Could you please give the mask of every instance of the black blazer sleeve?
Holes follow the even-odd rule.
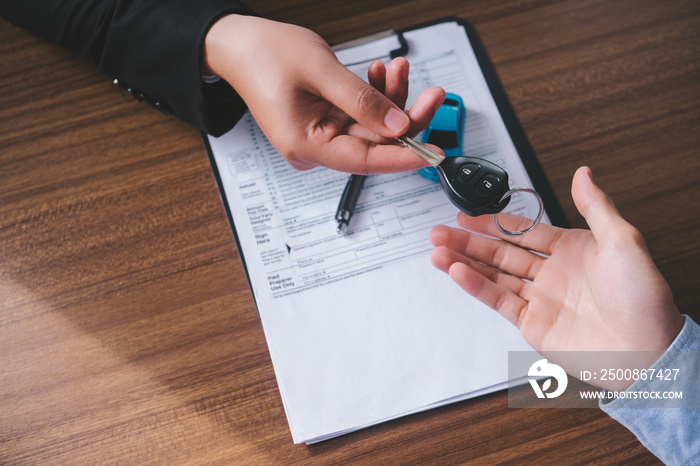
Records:
[[[167,113],[171,111],[180,118],[195,125],[207,133],[218,136],[231,128],[246,110],[245,103],[223,79],[209,85],[202,80],[202,67],[204,38],[212,24],[223,15],[233,13],[253,15],[252,11],[237,1],[225,0],[1,0],[0,15],[9,21],[52,42],[67,47],[80,57],[89,57],[95,60],[99,69],[129,88],[134,95]]]

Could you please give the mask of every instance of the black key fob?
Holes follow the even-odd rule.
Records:
[[[507,172],[499,166],[484,159],[472,157],[446,157],[436,168],[443,189],[453,204],[466,214],[474,217],[486,214],[495,214],[500,212],[509,204],[510,196],[502,200],[509,187]]]

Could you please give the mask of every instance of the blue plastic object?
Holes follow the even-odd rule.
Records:
[[[441,148],[444,152],[446,157],[462,156],[462,150],[463,130],[466,114],[466,110],[460,96],[450,93],[446,93],[446,98],[435,114],[428,127],[423,133],[423,142],[433,144]],[[434,167],[426,167],[419,170],[419,173],[426,178],[438,182],[439,180],[437,173]]]

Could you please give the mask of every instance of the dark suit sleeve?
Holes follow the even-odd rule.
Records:
[[[207,85],[202,79],[202,67],[204,38],[214,22],[224,15],[233,13],[253,15],[252,11],[239,2],[226,0],[3,0],[0,3],[0,15],[11,22],[50,41],[67,47],[80,57],[89,57],[95,60],[100,70],[113,77],[131,90],[132,94],[167,113],[171,111],[180,118],[193,124],[209,134],[219,135],[230,129],[246,110],[244,102],[224,80]]]

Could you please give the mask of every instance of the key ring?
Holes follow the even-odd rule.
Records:
[[[519,236],[533,229],[540,221],[544,213],[544,209],[543,202],[539,194],[534,190],[530,188],[514,188],[505,193],[499,202],[503,202],[505,199],[514,194],[520,192],[529,193],[533,195],[539,204],[539,210],[537,215],[533,221],[533,224],[524,230],[516,231],[506,230],[499,222],[497,213],[493,215],[495,224],[499,231],[508,236]]]

